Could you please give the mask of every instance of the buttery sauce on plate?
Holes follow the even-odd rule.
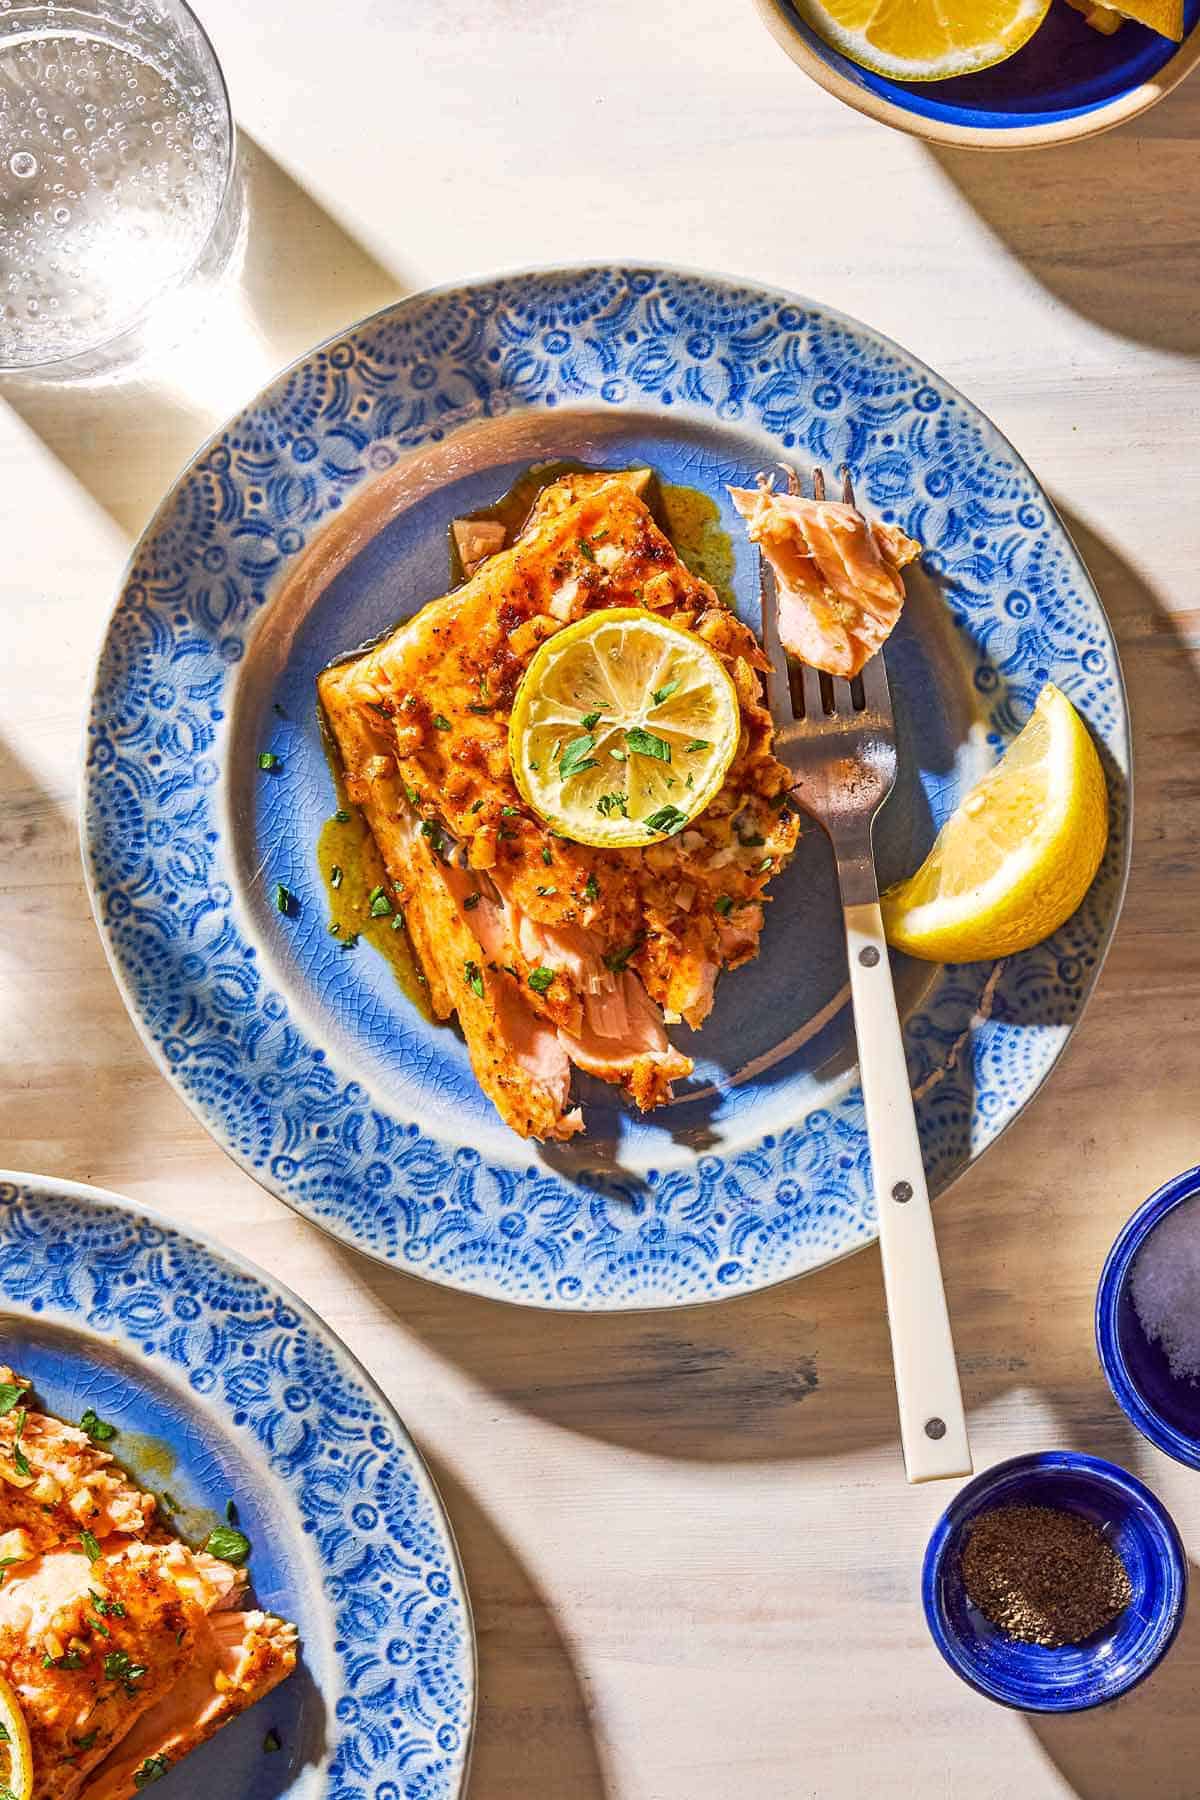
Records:
[[[337,794],[338,811],[322,825],[317,844],[318,863],[327,898],[330,933],[351,957],[368,945],[386,959],[401,989],[425,1018],[432,1018],[425,979],[419,970],[377,847],[362,814],[346,798],[335,746],[328,732],[322,732]],[[727,606],[735,607],[733,587],[734,546],[721,524],[718,504],[699,488],[662,483],[654,475],[645,495],[648,508],[689,570],[710,583]],[[495,501],[468,516],[503,523],[509,543],[521,529],[541,491],[568,473],[591,472],[589,464],[564,459],[533,464]],[[451,587],[460,585],[465,577],[452,532],[448,527]],[[371,895],[382,886],[389,896],[393,911],[382,917],[371,916]]]

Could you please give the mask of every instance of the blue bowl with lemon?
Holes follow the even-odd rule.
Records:
[[[866,115],[934,143],[984,149],[1030,148],[1092,136],[1145,112],[1200,61],[1200,0],[1116,0],[1112,6],[1072,0],[959,0],[948,28],[936,0],[911,0],[902,8],[883,0],[863,23],[863,0],[756,0],[765,23],[795,62],[825,89]]]

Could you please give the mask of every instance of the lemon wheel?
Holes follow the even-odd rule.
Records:
[[[890,78],[913,81],[932,81],[977,72],[1007,59],[1023,46],[1043,22],[1051,0],[793,0],[801,16],[827,43],[860,65]]]
[[[1032,716],[997,765],[977,783],[942,828],[926,860],[913,875],[888,891],[881,901],[887,938],[894,946],[926,961],[960,962],[990,959],[1029,948],[1054,932],[1079,906],[1096,874],[1108,840],[1107,792],[1099,756],[1086,727],[1067,697],[1051,683],[1042,690]]]
[[[7,1783],[0,1777],[0,1793],[6,1788],[16,1800],[31,1800],[33,1789],[33,1765],[29,1733],[17,1694],[8,1681],[0,1675],[0,1725],[3,1731],[3,1740],[0,1744],[0,1770],[4,1770],[6,1755],[8,1772]]]
[[[574,841],[604,847],[639,847],[673,835],[707,806],[719,790],[739,744],[740,716],[736,692],[722,660],[699,636],[641,608],[614,608],[594,611],[546,641],[532,659],[517,691],[510,722],[509,745],[514,778],[524,799],[554,829]]]

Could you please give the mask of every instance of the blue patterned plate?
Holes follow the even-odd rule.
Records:
[[[754,621],[754,565],[723,489],[779,458],[850,464],[865,504],[931,546],[889,650],[904,779],[882,816],[877,852],[885,881],[913,868],[965,784],[1017,732],[1047,678],[1071,695],[1101,744],[1111,779],[1110,854],[1082,910],[1049,942],[1000,968],[896,965],[930,1183],[938,1191],[990,1143],[1041,1085],[1077,1019],[1116,920],[1127,863],[1128,722],[1118,661],[1101,605],[1049,501],[1004,438],[951,387],[872,331],[804,300],[704,275],[607,267],[519,275],[424,295],[369,319],[289,369],[204,449],[170,493],[137,548],[101,652],[90,714],[85,782],[85,855],[97,917],[125,999],[157,1061],[220,1143],[267,1186],[325,1229],[377,1257],[451,1284],[541,1306],[604,1309],[680,1303],[744,1291],[811,1269],[874,1239],[875,1220],[831,856],[815,826],[776,889],[759,961],[726,980],[694,1051],[697,1073],[672,1106],[641,1120],[598,1083],[581,1083],[589,1131],[571,1147],[540,1150],[511,1136],[477,1089],[458,1033],[428,1024],[367,945],[345,953],[330,936],[314,842],[335,801],[313,705],[319,668],[445,589],[447,522],[497,495],[532,460],[569,455],[609,467],[649,461],[667,482],[702,488],[735,545],[738,606]],[[298,898],[292,917],[273,909],[279,881]],[[260,774],[264,749],[284,766]]]
[[[468,1602],[450,1529],[424,1464],[390,1406],[346,1349],[297,1298],[256,1267],[113,1194],[53,1178],[0,1173],[0,1353],[33,1383],[38,1400],[52,1413],[76,1421],[89,1406],[119,1429],[110,1447],[144,1485],[179,1502],[184,1536],[204,1537],[232,1496],[253,1549],[251,1567],[257,1601],[299,1625],[303,1660],[292,1678],[173,1770],[161,1793],[187,1800],[455,1800],[464,1792],[474,1705],[474,1643]],[[273,1726],[282,1748],[267,1754],[263,1739]]]

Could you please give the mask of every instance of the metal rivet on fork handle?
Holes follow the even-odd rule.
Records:
[[[913,1187],[906,1181],[899,1181],[892,1188],[892,1198],[898,1203],[903,1204],[909,1202],[913,1196]]]
[[[880,953],[876,947],[868,945],[859,952],[859,958],[860,964],[866,967],[874,967],[880,962]]]
[[[947,1428],[944,1421],[937,1417],[932,1417],[926,1421],[924,1429],[926,1434],[930,1439],[938,1440],[945,1436]]]

